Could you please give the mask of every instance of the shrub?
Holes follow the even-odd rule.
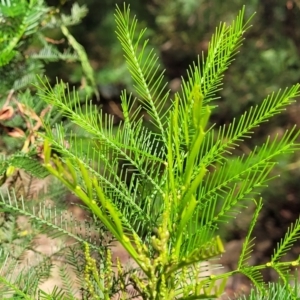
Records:
[[[49,294],[39,288],[40,282],[50,273],[52,262],[47,258],[16,273],[14,258],[3,250],[2,260],[1,281],[3,285],[2,293],[14,293],[14,297],[49,299],[74,299],[79,290],[83,299],[103,299],[140,297],[144,299],[211,299],[222,295],[227,279],[234,274],[241,273],[250,278],[258,290],[254,292],[266,297],[274,291],[264,286],[261,270],[265,268],[273,268],[282,280],[285,293],[290,299],[297,299],[298,290],[289,284],[289,270],[299,264],[299,256],[295,261],[285,262],[280,261],[299,237],[300,227],[299,219],[293,224],[276,248],[268,263],[264,265],[252,266],[248,263],[254,243],[251,235],[263,204],[259,192],[270,180],[269,174],[276,163],[279,156],[300,149],[296,141],[300,133],[295,127],[285,132],[281,138],[267,139],[264,144],[257,146],[247,155],[231,158],[230,153],[245,139],[252,137],[254,129],[285,109],[299,94],[299,84],[270,95],[259,104],[233,120],[231,124],[217,128],[209,124],[210,113],[215,109],[216,94],[221,88],[224,71],[228,68],[242,43],[244,31],[249,28],[249,20],[244,22],[244,8],[240,11],[231,26],[221,22],[212,38],[205,58],[203,54],[188,70],[187,79],[183,79],[181,91],[171,97],[164,81],[164,75],[157,63],[158,57],[154,52],[145,50],[148,42],[143,38],[145,31],[136,32],[137,18],[131,18],[129,6],[124,5],[124,10],[116,8],[117,35],[122,46],[129,71],[134,82],[134,95],[123,91],[121,97],[123,120],[116,129],[113,125],[113,116],[105,115],[87,99],[84,104],[77,92],[71,92],[67,84],[61,81],[52,86],[43,77],[39,77],[37,97],[56,109],[64,117],[83,130],[89,138],[84,140],[72,132],[66,131],[64,124],[44,122],[45,132],[38,135],[42,144],[28,152],[2,160],[2,174],[8,175],[11,167],[23,168],[29,171],[39,169],[33,174],[50,174],[80,198],[93,217],[92,230],[99,237],[91,241],[87,230],[84,236],[76,235],[77,221],[68,222],[52,208],[42,204],[38,212],[29,210],[25,201],[10,193],[2,196],[1,205],[7,211],[25,215],[41,226],[39,230],[51,236],[66,235],[76,240],[78,244],[63,248],[61,252],[76,275],[78,280],[76,288],[72,283],[66,265],[59,269],[64,288],[54,290]],[[218,232],[223,223],[235,218],[242,209],[253,203],[255,208],[236,270],[221,274],[213,273],[222,266],[217,264],[217,259],[225,250]],[[127,267],[118,260],[113,265],[112,254],[114,242],[119,242],[130,256],[134,263]],[[76,50],[82,51],[63,26],[60,27]],[[85,56],[82,63],[88,74],[92,74]],[[37,156],[44,161],[42,167],[38,162]],[[145,126],[146,119],[151,121],[151,126]]]

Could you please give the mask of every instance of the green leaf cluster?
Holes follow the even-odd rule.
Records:
[[[112,245],[108,242],[101,245],[92,243],[73,233],[71,227],[65,225],[61,216],[57,216],[41,206],[43,217],[35,212],[28,212],[24,206],[18,206],[18,199],[2,197],[1,206],[23,214],[54,231],[71,236],[85,249],[72,254],[74,259],[75,253],[81,253],[85,262],[84,277],[80,285],[83,299],[110,299],[119,295],[124,299],[130,299],[131,293],[144,299],[210,299],[220,297],[224,291],[227,278],[240,272],[250,278],[260,293],[266,297],[273,292],[264,285],[261,272],[265,268],[273,268],[282,280],[292,299],[297,299],[297,294],[287,280],[287,274],[291,268],[299,265],[299,257],[291,262],[282,262],[281,259],[299,238],[300,228],[299,219],[291,226],[267,264],[255,266],[248,265],[254,243],[252,232],[262,207],[260,189],[268,184],[271,172],[279,156],[299,150],[300,146],[297,142],[300,132],[296,127],[286,131],[281,138],[268,139],[247,154],[230,159],[231,152],[245,140],[253,137],[254,129],[282,111],[300,95],[300,84],[272,94],[227,125],[218,128],[209,122],[211,114],[216,107],[214,101],[218,98],[217,93],[222,87],[223,74],[231,64],[241,45],[250,20],[244,20],[245,8],[241,10],[231,24],[222,23],[217,27],[209,45],[207,56],[202,55],[188,70],[187,78],[182,80],[181,90],[172,97],[166,88],[164,74],[157,65],[158,57],[154,51],[145,51],[148,41],[144,39],[145,30],[136,33],[137,19],[131,17],[129,5],[122,9],[117,7],[115,16],[117,28],[116,33],[122,46],[129,71],[134,83],[132,95],[124,90],[121,95],[123,121],[115,128],[112,116],[103,113],[88,100],[83,105],[78,93],[70,91],[69,86],[62,81],[53,86],[40,77],[38,97],[58,110],[66,118],[86,132],[88,140],[79,139],[75,133],[67,134],[62,124],[45,123],[45,133],[39,135],[44,142],[43,147],[44,168],[61,182],[81,200],[95,219],[95,226],[101,224],[105,236],[117,240],[127,252],[135,264],[128,271],[117,260],[114,272],[111,257]],[[255,209],[236,270],[222,274],[214,274],[221,267],[215,262],[225,250],[218,232],[224,222],[230,222],[244,208],[254,203]],[[16,281],[11,286],[5,274],[1,278],[10,289],[22,296],[28,291],[17,287],[22,284]],[[62,30],[79,55],[83,50],[62,26]],[[99,251],[98,262],[90,253],[90,248]],[[145,118],[151,122],[153,130],[145,125]],[[81,56],[83,69],[87,61],[85,56]],[[71,297],[72,292],[70,287],[64,297]],[[90,74],[91,68],[85,68],[86,74]],[[66,275],[61,276],[67,281]]]

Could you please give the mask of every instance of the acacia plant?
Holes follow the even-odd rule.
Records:
[[[101,243],[90,241],[88,236],[78,236],[72,230],[74,223],[65,225],[61,217],[51,213],[53,209],[43,208],[38,212],[26,210],[23,202],[12,195],[2,197],[1,205],[7,209],[26,215],[36,222],[60,233],[72,236],[84,250],[84,256],[80,256],[80,248],[70,249],[69,262],[76,271],[83,299],[130,299],[135,296],[141,299],[213,299],[223,294],[227,278],[237,273],[241,273],[250,278],[258,290],[254,293],[267,297],[269,291],[263,282],[261,270],[265,268],[273,268],[282,280],[286,296],[296,300],[298,291],[289,284],[288,277],[290,268],[299,265],[300,257],[290,262],[280,262],[282,258],[300,236],[300,224],[299,219],[291,226],[267,264],[255,266],[247,264],[255,241],[251,235],[263,203],[259,193],[261,188],[268,184],[270,171],[276,164],[277,156],[298,150],[300,145],[296,141],[300,133],[295,127],[285,132],[281,138],[268,139],[248,154],[232,158],[230,153],[244,140],[252,137],[255,128],[281,112],[299,96],[299,84],[270,95],[259,104],[233,120],[231,124],[217,128],[209,123],[210,114],[216,107],[214,103],[222,86],[222,79],[242,43],[244,33],[249,27],[249,20],[244,21],[244,8],[230,26],[222,22],[217,28],[209,45],[207,55],[202,54],[188,70],[180,91],[172,97],[169,92],[155,52],[145,52],[148,41],[144,39],[145,30],[136,32],[137,18],[131,18],[129,6],[124,5],[124,10],[117,7],[115,16],[117,27],[116,32],[124,51],[124,56],[134,83],[132,94],[124,90],[121,95],[123,122],[114,128],[113,116],[104,114],[88,100],[83,106],[76,92],[71,92],[67,84],[59,81],[53,88],[44,78],[40,78],[38,97],[57,109],[66,117],[89,135],[89,141],[78,139],[75,133],[66,132],[62,124],[57,124],[54,128],[45,122],[45,133],[39,135],[43,142],[43,167],[80,198],[94,219],[93,229],[101,234]],[[228,222],[251,203],[255,205],[253,216],[238,262],[237,270],[217,275],[215,270],[220,268],[218,257],[225,251],[218,231],[224,222]],[[75,292],[62,271],[66,289],[47,294],[39,289],[38,284],[42,279],[36,269],[32,268],[25,274],[33,274],[26,279],[23,272],[15,279],[0,275],[1,283],[26,299],[40,295],[41,299],[74,299]],[[132,264],[124,267],[118,259],[115,267],[111,262],[112,240],[118,241],[131,257]],[[145,119],[149,119],[153,126],[145,126]]]

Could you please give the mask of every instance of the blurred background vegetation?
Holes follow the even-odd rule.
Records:
[[[212,117],[212,123],[219,125],[226,124],[251,106],[258,104],[270,93],[294,84],[300,81],[300,0],[233,0],[229,1],[217,0],[157,0],[129,1],[132,11],[139,18],[139,26],[148,28],[147,36],[160,57],[162,67],[166,69],[166,75],[170,89],[174,92],[179,89],[182,76],[186,76],[186,70],[190,64],[197,60],[197,55],[207,51],[208,43],[218,24],[222,21],[231,22],[243,5],[246,5],[246,18],[257,12],[251,22],[252,28],[246,33],[244,44],[234,62],[225,75],[224,87],[219,96],[218,106]],[[122,88],[131,89],[131,81],[115,31],[114,13],[116,4],[122,7],[124,0],[75,0],[81,5],[86,5],[88,13],[81,23],[69,29],[80,44],[84,46],[95,73],[96,82],[100,95],[100,104],[106,112],[115,114],[117,122],[120,117],[120,102],[119,95]],[[257,238],[256,263],[262,263],[272,254],[272,250],[286,230],[287,226],[300,215],[300,153],[282,157],[273,173],[282,175],[269,183],[269,188],[261,191],[265,201],[265,206],[254,234]],[[281,135],[285,129],[297,124],[300,129],[300,98],[297,103],[288,108],[286,112],[274,118],[256,131],[254,138],[245,142],[237,151],[247,152],[253,149],[253,145],[261,143],[268,136]],[[53,62],[45,66],[48,79],[54,83],[57,77],[78,87],[82,86],[82,69],[79,63]],[[223,235],[228,240],[239,240],[243,238],[248,228],[250,214],[242,214],[230,225],[224,229]],[[69,13],[75,1],[61,0],[47,0],[48,5],[55,7],[65,14]],[[49,30],[47,37],[60,42],[64,37],[59,30]],[[300,252],[300,246],[294,249],[294,255]],[[66,43],[62,42],[58,47],[66,47]]]

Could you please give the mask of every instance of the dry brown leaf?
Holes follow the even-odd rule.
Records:
[[[5,106],[7,107],[3,107],[0,111],[0,120],[4,121],[5,120],[10,120],[8,119],[12,118],[13,114],[14,114],[14,110],[12,106]]]
[[[17,138],[21,138],[25,137],[25,132],[19,128],[11,128],[13,129],[7,132],[9,136]]]

